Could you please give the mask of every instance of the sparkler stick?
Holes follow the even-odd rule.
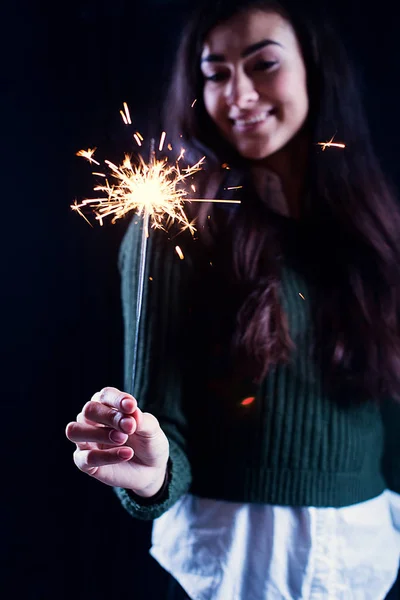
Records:
[[[144,284],[147,249],[147,241],[149,234],[148,230],[149,226],[150,215],[148,207],[146,207],[144,213],[141,241],[140,258],[139,265],[137,298],[136,311],[136,325],[134,342],[132,367],[131,386],[131,395],[134,395],[134,390],[136,381],[137,359],[139,336],[139,332],[141,321],[141,313],[143,301]],[[149,163],[151,164],[155,161],[154,140],[152,138],[150,146],[150,156]]]

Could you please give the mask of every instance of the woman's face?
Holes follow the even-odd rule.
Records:
[[[211,30],[205,42],[201,59],[201,68],[204,78],[204,101],[207,112],[223,136],[243,157],[256,160],[264,159],[282,149],[300,131],[306,120],[309,106],[306,82],[306,71],[300,48],[294,31],[290,23],[277,13],[261,11],[257,9],[235,16]]]

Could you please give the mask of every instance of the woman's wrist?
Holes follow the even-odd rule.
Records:
[[[141,504],[149,502],[149,503],[153,503],[163,496],[168,486],[170,478],[169,477],[169,460],[165,469],[162,473],[159,479],[158,479],[150,486],[145,490],[138,492],[134,490],[129,490],[130,494],[137,498]]]

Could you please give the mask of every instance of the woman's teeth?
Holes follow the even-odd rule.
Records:
[[[236,119],[235,121],[235,125],[241,126],[245,126],[255,124],[263,121],[267,119],[268,113],[262,113],[262,114],[252,117],[248,119]]]

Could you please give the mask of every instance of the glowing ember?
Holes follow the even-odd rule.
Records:
[[[247,397],[249,398],[245,398],[240,404],[242,406],[246,406],[250,405],[255,401],[255,397]]]
[[[176,245],[175,250],[177,254],[181,260],[184,260],[184,255],[180,247]]]

